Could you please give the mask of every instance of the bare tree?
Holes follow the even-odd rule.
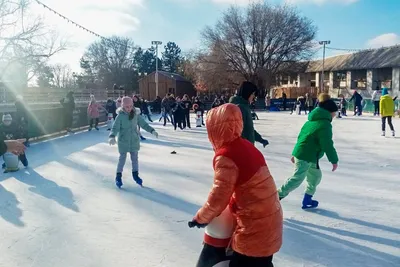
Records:
[[[4,82],[10,74],[10,69],[16,70],[17,68],[20,73],[24,73],[19,81],[20,85],[25,84],[36,75],[38,70],[48,61],[51,56],[65,49],[67,44],[65,40],[61,40],[56,33],[44,25],[42,20],[38,17],[32,18],[28,11],[29,0],[0,0],[0,80]],[[14,90],[14,88],[10,84],[8,90]]]
[[[281,70],[283,66],[287,67],[289,62],[295,62],[301,60],[308,60],[314,52],[314,46],[312,42],[316,33],[316,29],[311,20],[300,15],[294,7],[283,5],[272,5],[265,2],[251,4],[248,8],[244,9],[236,6],[233,6],[224,13],[222,19],[219,20],[214,27],[206,27],[202,34],[203,39],[206,46],[209,50],[220,55],[220,57],[212,58],[208,57],[206,63],[216,66],[221,65],[227,67],[227,72],[234,72],[240,75],[245,79],[253,82],[263,89],[269,90],[269,85],[275,74]]]
[[[56,64],[52,66],[51,67],[51,68],[53,75],[54,86],[58,88],[71,88],[74,86],[74,82],[73,73],[69,65],[65,64]]]
[[[128,86],[132,85],[132,76],[135,68],[134,55],[136,48],[132,40],[128,38],[114,36],[110,38],[95,42],[88,47],[84,55],[84,61],[88,66],[94,76],[103,86],[110,87],[114,84],[119,84]]]

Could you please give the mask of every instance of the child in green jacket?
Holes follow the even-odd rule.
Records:
[[[156,137],[158,137],[158,133],[150,126],[146,122],[140,114],[133,106],[133,100],[129,97],[124,97],[122,100],[122,107],[117,112],[117,116],[113,125],[109,138],[109,144],[114,146],[117,142],[115,138],[117,137],[118,141],[118,149],[120,154],[117,169],[116,182],[116,186],[120,188],[122,187],[122,174],[128,153],[130,153],[132,164],[132,173],[134,181],[139,185],[142,186],[143,180],[139,177],[138,160],[138,152],[140,148],[140,137],[137,129],[139,126]]]
[[[318,107],[311,112],[308,117],[308,121],[303,126],[298,137],[297,143],[293,151],[291,160],[295,165],[295,169],[293,174],[278,191],[280,200],[284,198],[292,191],[299,187],[307,177],[307,184],[302,209],[313,208],[318,207],[318,201],[312,199],[317,187],[320,182],[322,177],[322,173],[319,167],[319,160],[325,153],[333,166],[332,171],[336,170],[338,166],[338,157],[332,139],[332,129],[331,120],[335,117],[338,110],[336,103],[326,94],[319,95],[319,102]]]

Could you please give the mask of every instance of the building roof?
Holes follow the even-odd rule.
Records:
[[[175,73],[172,73],[164,71],[158,71],[159,75],[163,75],[167,77],[171,78],[177,81],[179,81],[190,82],[187,79],[180,75]]]
[[[396,46],[382,48],[357,52],[357,53],[341,55],[330,57],[325,59],[324,71],[332,71],[364,69],[389,68],[396,67],[400,67],[400,45]],[[317,60],[315,61],[310,61],[306,70],[306,72],[318,72],[322,71],[322,60]]]
[[[178,74],[159,70],[158,72],[160,76],[161,75],[162,75],[168,78],[175,80],[176,81],[189,82],[191,82],[182,76]],[[140,79],[139,80],[139,81],[151,75],[155,75],[156,72],[155,71],[144,77]]]

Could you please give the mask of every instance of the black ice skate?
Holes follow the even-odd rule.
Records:
[[[139,186],[143,187],[143,181],[139,176],[138,172],[132,172],[132,175],[134,180]]]
[[[123,186],[122,177],[122,173],[117,173],[115,181],[117,187],[120,188]]]

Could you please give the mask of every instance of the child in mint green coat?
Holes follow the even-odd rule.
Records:
[[[332,139],[332,129],[331,120],[335,117],[338,110],[336,103],[326,94],[319,95],[319,102],[318,107],[311,112],[308,117],[308,121],[304,125],[301,130],[295,147],[292,153],[292,161],[295,165],[295,169],[293,175],[282,185],[278,191],[280,200],[284,198],[292,191],[299,187],[306,178],[308,180],[302,205],[303,209],[318,207],[318,201],[312,199],[317,187],[320,182],[322,177],[322,173],[318,163],[325,153],[333,166],[332,171],[337,170],[338,158]]]
[[[132,161],[132,175],[134,180],[138,185],[142,186],[143,181],[139,176],[139,172],[138,153],[140,149],[140,137],[138,131],[138,126],[139,126],[156,137],[158,137],[158,133],[150,126],[146,122],[137,110],[133,106],[133,100],[129,97],[124,97],[122,100],[122,107],[117,111],[117,115],[109,136],[109,144],[112,145],[118,144],[118,150],[120,154],[117,169],[117,173],[115,181],[117,187],[121,188],[123,184],[122,179],[122,173],[127,158],[127,154],[129,153]],[[118,143],[116,140],[117,137]]]

